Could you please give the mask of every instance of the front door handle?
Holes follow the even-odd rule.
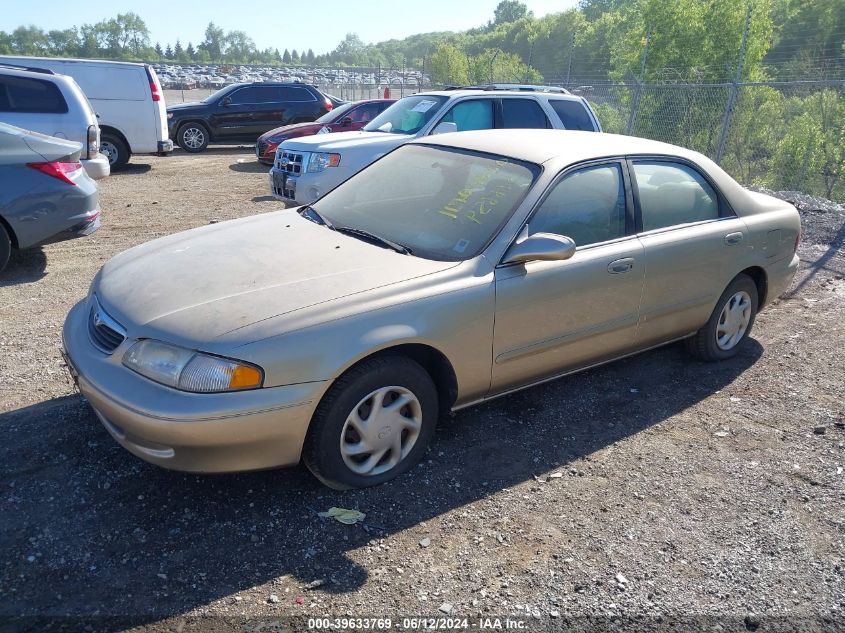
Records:
[[[607,268],[608,272],[612,274],[618,274],[625,273],[629,271],[633,268],[634,262],[634,258],[625,258],[617,260],[610,263]]]
[[[738,244],[742,242],[744,238],[743,232],[735,232],[726,235],[724,239],[725,243],[729,245],[734,245]]]

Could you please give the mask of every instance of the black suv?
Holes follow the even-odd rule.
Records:
[[[313,121],[333,108],[331,101],[313,86],[302,83],[281,83],[264,82],[235,84],[226,87],[212,94],[201,101],[172,105],[167,108],[169,135],[187,152],[199,152],[205,149],[209,142],[228,143],[255,142],[257,137],[274,128],[285,125]]]

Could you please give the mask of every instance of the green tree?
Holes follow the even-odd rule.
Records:
[[[445,85],[466,85],[470,83],[470,73],[469,60],[464,52],[452,44],[441,44],[431,57],[429,66],[431,78],[435,83]]]
[[[196,60],[196,51],[192,43],[190,40],[185,50],[186,55],[189,60]]]
[[[314,50],[309,48],[305,56],[305,60],[308,64],[313,66],[315,63],[316,56],[315,55]]]
[[[201,50],[205,50],[212,61],[223,61],[225,35],[223,29],[216,26],[213,22],[209,22],[205,32],[205,36],[203,42],[198,46]]]
[[[251,61],[257,52],[254,41],[243,31],[236,30],[228,32],[225,38],[225,51],[224,58],[226,61],[240,63]]]
[[[532,16],[533,15],[528,9],[527,5],[517,0],[501,0],[494,11],[494,18],[493,25],[497,25],[517,21],[523,18]]]
[[[19,54],[26,55],[44,55],[49,53],[49,41],[47,36],[42,29],[34,26],[20,26],[11,33],[11,44],[14,51]]]
[[[168,43],[165,49],[164,54],[166,59],[173,60],[174,58],[174,53],[169,43]]]
[[[62,30],[52,30],[47,33],[48,45],[48,54],[52,56],[67,56],[74,57],[80,55],[79,34],[75,26],[71,28]]]
[[[158,59],[162,59],[164,56],[164,52],[161,47],[159,42],[156,42],[154,49],[155,53],[158,58]]]
[[[282,59],[283,63],[288,64],[292,63],[291,62],[291,55],[288,49],[285,49],[283,55]]]
[[[299,54],[295,48],[291,52],[291,60],[293,64],[299,64],[301,60]]]

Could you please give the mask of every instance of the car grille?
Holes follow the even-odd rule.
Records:
[[[98,349],[109,354],[113,352],[126,339],[126,332],[122,326],[103,310],[96,298],[93,296],[88,321],[88,331],[92,342]]]
[[[263,156],[269,144],[265,141],[258,141],[256,145],[256,154],[259,158]]]
[[[295,152],[286,150],[281,153],[277,152],[275,163],[276,168],[289,174],[301,174],[304,170],[307,163],[308,153],[302,152]]]

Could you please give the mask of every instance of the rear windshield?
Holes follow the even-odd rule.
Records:
[[[59,88],[52,82],[43,80],[13,76],[0,76],[0,112],[42,113],[59,114],[68,112],[68,106]]]

